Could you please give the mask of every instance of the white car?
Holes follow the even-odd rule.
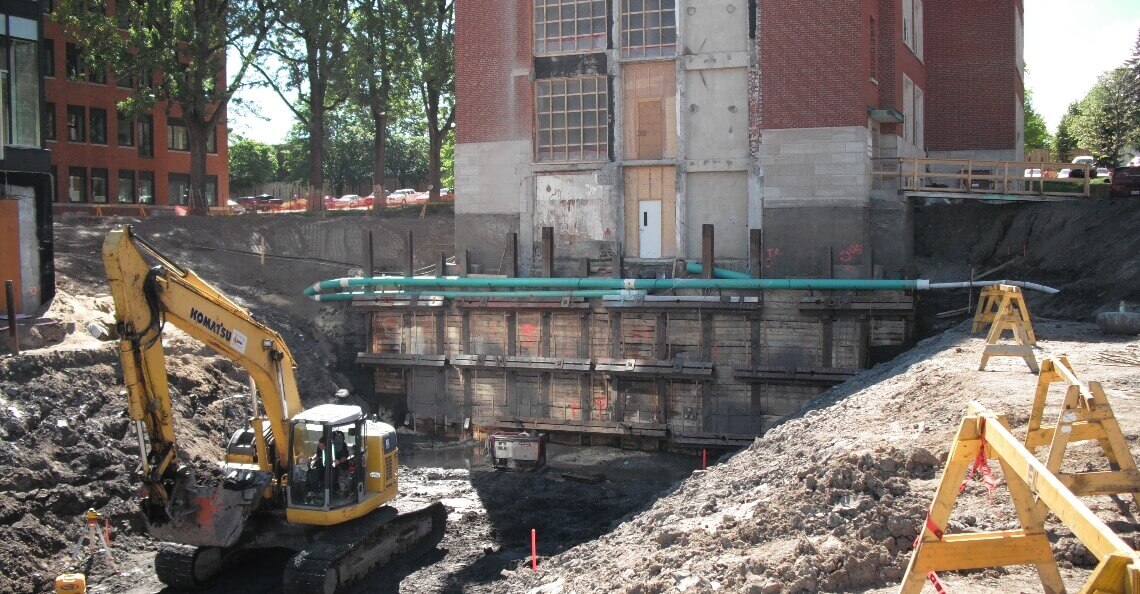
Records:
[[[405,205],[414,200],[414,196],[418,193],[413,189],[398,189],[386,196],[386,202],[387,206]]]
[[[1086,155],[1076,157],[1072,161],[1073,164],[1078,164],[1091,166],[1089,170],[1092,177],[1096,177],[1097,173],[1094,157]],[[1085,174],[1085,169],[1073,168],[1068,173],[1067,177],[1078,177],[1083,178]]]
[[[1110,177],[1110,173],[1108,169],[1104,167],[1098,167],[1095,171],[1095,177]]]
[[[1022,177],[1031,178],[1038,178],[1042,177],[1042,170],[1039,168],[1033,168],[1029,169],[1025,169]]]

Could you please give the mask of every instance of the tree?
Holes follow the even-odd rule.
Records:
[[[1074,101],[1069,107],[1066,114],[1062,118],[1058,125],[1057,132],[1055,136],[1054,145],[1057,160],[1061,162],[1068,162],[1074,157],[1073,153],[1077,147],[1077,141],[1071,130],[1073,119],[1080,115],[1079,103]]]
[[[1072,122],[1073,133],[1081,145],[1089,149],[1099,165],[1109,167],[1117,167],[1127,148],[1133,146],[1140,140],[1137,133],[1138,106],[1130,97],[1130,71],[1124,66],[1104,74],[1080,103],[1080,114]]]
[[[80,42],[88,68],[110,68],[117,78],[133,78],[134,89],[131,97],[117,106],[128,116],[136,116],[162,102],[166,102],[166,116],[179,116],[186,128],[190,162],[189,205],[193,214],[209,214],[206,193],[206,155],[211,133],[222,122],[227,104],[241,85],[248,69],[262,48],[277,9],[276,0],[166,0],[151,2],[119,0],[116,4],[116,14],[109,16],[102,10],[86,10],[83,0],[59,0],[53,17]],[[240,66],[227,85],[223,77],[228,49],[240,58]],[[105,3],[88,0],[90,7],[105,7]]]
[[[308,184],[316,188],[324,188],[324,165],[326,125],[326,113],[334,110],[347,99],[347,43],[351,10],[348,0],[278,0],[281,4],[280,18],[266,44],[270,60],[254,64],[264,81],[283,101],[308,130],[309,145],[308,160]]]
[[[1035,110],[1032,100],[1032,91],[1025,89],[1023,110],[1024,118],[1024,136],[1025,144],[1024,151],[1027,155],[1033,149],[1052,149],[1053,139],[1049,133],[1044,118]]]
[[[401,98],[407,94],[407,80],[402,74],[408,53],[403,43],[394,43],[401,33],[398,29],[402,14],[400,6],[393,0],[360,0],[353,14],[353,30],[349,43],[350,77],[356,83],[349,100],[369,111],[372,122],[373,153],[372,174],[375,185],[383,185],[386,169],[388,128],[393,114],[392,95],[395,87]]]
[[[454,24],[454,0],[404,0],[405,14],[404,22],[416,54],[409,71],[414,86],[415,94],[422,104],[427,126],[429,149],[428,181],[430,185],[429,201],[438,201],[441,184],[441,171],[442,149],[446,140],[453,131],[455,120]]]
[[[278,166],[276,151],[272,146],[250,139],[239,138],[229,146],[229,180],[232,188],[247,188],[257,184],[267,183],[274,179]]]

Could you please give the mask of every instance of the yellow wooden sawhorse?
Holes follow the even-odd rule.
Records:
[[[1009,432],[1005,418],[976,403],[970,403],[969,410],[962,422],[952,445],[944,472],[899,590],[899,594],[918,594],[932,572],[976,569],[1017,565],[1035,565],[1045,592],[1052,594],[1064,593],[1065,587],[1045,532],[1045,521],[1050,511],[1086,546],[1100,562],[1080,592],[1122,594],[1140,592],[1140,557]],[[989,459],[999,460],[1021,528],[1012,530],[959,534],[944,534],[965,476],[970,467]]]
[[[972,329],[975,333],[987,324],[990,326],[979,369],[984,371],[990,357],[1018,357],[1024,360],[1032,372],[1037,373],[1039,369],[1033,349],[1036,339],[1024,297],[1019,287],[1004,284],[984,288],[976,311]],[[1015,344],[999,344],[1005,331],[1012,333]]]
[[[1140,512],[1140,473],[1100,382],[1089,381],[1086,386],[1082,384],[1065,357],[1047,358],[1042,364],[1024,445],[1031,453],[1042,447],[1048,446],[1046,468],[1078,496],[1092,495],[1130,494]],[[1061,469],[1068,444],[1097,440],[1109,464],[1109,471],[1063,473]],[[1044,413],[1050,387],[1053,383],[1065,383],[1065,394],[1057,420],[1052,425],[1043,425]]]

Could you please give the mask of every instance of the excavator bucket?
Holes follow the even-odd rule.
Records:
[[[157,539],[189,545],[227,547],[234,545],[242,535],[248,516],[261,500],[264,491],[273,478],[271,474],[259,471],[234,471],[223,477],[211,477],[209,485],[198,484],[193,468],[185,467],[179,470],[169,503],[161,509],[144,509],[149,533]]]

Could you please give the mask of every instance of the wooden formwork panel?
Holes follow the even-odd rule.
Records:
[[[773,323],[766,319],[761,325],[760,347],[761,351],[761,364],[767,366],[822,366],[822,353],[819,321],[805,321]]]
[[[656,352],[656,346],[657,314],[625,313],[622,317],[621,325],[622,329],[620,358],[639,359],[657,359]]]
[[[472,311],[469,315],[469,323],[470,329],[469,346],[471,354],[492,355],[507,355],[507,339],[508,333],[506,315],[498,311],[485,313]]]
[[[609,314],[607,313],[590,313],[590,343],[589,356],[592,358],[605,358],[612,357],[611,327],[612,323],[611,316],[620,316],[620,313]]]
[[[550,397],[549,418],[564,420],[578,420],[582,419],[581,412],[582,397],[581,386],[577,374],[557,374],[550,374]]]
[[[907,322],[902,319],[891,319],[873,318],[870,322],[870,333],[869,346],[892,346],[902,344],[906,339],[906,334]]]
[[[579,314],[575,313],[554,313],[550,315],[550,328],[551,332],[550,345],[550,357],[570,358],[578,357],[582,338],[581,333],[581,321]]]
[[[463,342],[463,315],[458,312],[454,312],[448,311],[445,316],[445,354],[450,357],[456,355],[464,353],[466,348]]]
[[[694,312],[667,312],[666,317],[666,341],[667,349],[666,358],[671,359],[694,360],[701,360],[701,353],[702,339],[700,315]]]
[[[547,407],[543,386],[543,374],[537,373],[526,373],[521,372],[513,374],[513,385],[507,405],[508,417],[531,418],[541,418],[546,416]]]
[[[370,353],[400,353],[403,344],[402,335],[402,315],[373,315],[372,326],[372,343],[370,349]]]
[[[543,329],[542,314],[535,312],[518,312],[516,319],[516,342],[515,355],[529,357],[537,357],[542,356],[541,347],[543,340]]]
[[[618,405],[622,421],[641,423],[661,423],[658,390],[656,381],[639,381],[622,379],[619,384],[620,403]]]
[[[669,416],[667,424],[672,432],[691,432],[703,430],[703,415],[701,395],[698,382],[668,381],[666,387]]]
[[[377,395],[391,396],[392,395],[402,395],[406,393],[406,387],[404,377],[404,371],[399,369],[390,369],[378,368],[374,374],[375,391]]]
[[[864,353],[866,346],[861,343],[860,338],[862,332],[860,326],[865,322],[855,319],[843,319],[832,322],[832,334],[831,367],[854,369],[861,367],[864,357]]]
[[[404,329],[404,353],[413,354],[440,354],[437,349],[436,316],[433,312],[425,314],[413,314],[409,316],[410,324]]]
[[[600,374],[592,374],[590,388],[590,411],[589,420],[594,421],[602,421],[606,422],[614,420],[612,402],[613,398],[611,382]]]
[[[751,357],[751,344],[752,340],[750,319],[743,315],[724,314],[713,317],[712,324],[712,356],[715,364],[729,367],[745,365],[749,364]]]

